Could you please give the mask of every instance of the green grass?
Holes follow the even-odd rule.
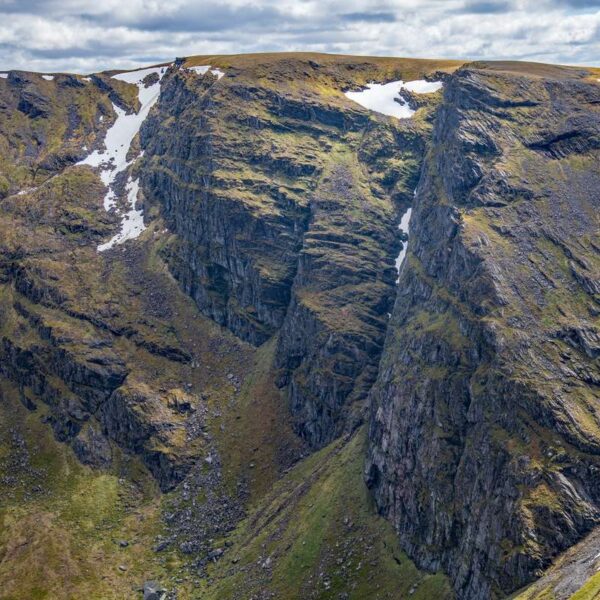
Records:
[[[271,493],[253,509],[246,520],[241,523],[231,536],[232,546],[223,558],[210,569],[209,576],[215,580],[214,585],[202,587],[196,597],[205,599],[230,598],[247,598],[254,591],[270,591],[278,598],[289,600],[309,598],[336,598],[347,592],[352,599],[377,598],[414,598],[419,600],[451,598],[448,581],[441,575],[430,575],[420,572],[399,548],[396,535],[388,523],[376,515],[362,478],[365,444],[364,431],[360,431],[348,441],[340,440],[301,462],[276,485]]]
[[[575,593],[571,596],[570,600],[598,600],[600,597],[600,573],[596,573]]]
[[[1,383],[0,424],[0,597],[4,600],[44,599],[61,600],[87,598],[98,600],[136,598],[135,590],[146,578],[166,576],[165,568],[157,562],[151,548],[153,539],[160,527],[158,519],[158,497],[155,484],[137,460],[122,456],[117,460],[115,469],[110,472],[95,470],[80,464],[69,447],[54,440],[49,427],[40,421],[45,411],[43,405],[34,412],[27,411],[18,401],[18,391],[10,385]],[[10,458],[20,453],[10,442],[14,431],[25,441],[27,456],[16,471],[11,466]],[[129,540],[128,548],[119,548],[118,540]],[[16,473],[18,481],[10,484],[6,477]],[[126,565],[127,571],[121,572],[118,565]],[[38,485],[41,491],[31,491]]]

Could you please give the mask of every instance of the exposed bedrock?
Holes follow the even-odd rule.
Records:
[[[506,65],[461,68],[448,82],[435,125],[432,151],[428,154],[413,210],[409,253],[400,276],[399,291],[385,344],[378,378],[371,394],[370,450],[365,475],[381,512],[395,524],[402,545],[421,567],[447,571],[460,598],[477,599],[504,596],[533,580],[558,552],[575,543],[600,520],[600,369],[596,353],[600,300],[595,284],[599,279],[600,158],[596,144],[600,88],[577,73],[549,68],[527,75]]]
[[[390,309],[395,294],[393,261],[400,247],[397,225],[399,210],[412,200],[429,130],[428,109],[418,124],[377,117],[340,96],[330,97],[295,89],[282,75],[277,87],[248,73],[231,73],[219,80],[209,73],[203,76],[175,67],[166,74],[157,108],[142,127],[142,145],[146,153],[140,174],[149,203],[158,209],[172,235],[161,251],[175,277],[203,313],[255,346],[278,334],[276,361],[279,385],[286,388],[296,431],[317,448],[362,420],[367,393],[374,380]]]
[[[299,190],[289,183],[278,181],[276,176],[293,177],[306,169],[300,164],[269,157],[264,140],[258,139],[251,127],[240,124],[245,114],[229,114],[237,90],[226,87],[212,75],[200,76],[192,72],[172,70],[165,78],[157,110],[142,128],[142,143],[149,155],[142,173],[143,184],[151,199],[157,199],[169,229],[177,234],[164,252],[173,273],[185,291],[193,297],[201,311],[242,338],[256,345],[265,342],[281,324],[289,298],[290,288],[295,269],[295,261],[308,215],[306,207],[298,197]],[[190,124],[182,131],[178,123],[182,120]]]
[[[52,328],[39,321],[21,307],[19,313],[30,321],[31,326],[26,339],[14,341],[4,336],[0,342],[0,373],[19,385],[24,405],[31,410],[36,410],[36,400],[42,400],[49,408],[49,414],[45,419],[52,427],[57,439],[71,444],[82,462],[100,467],[110,465],[112,458],[111,440],[124,450],[139,455],[163,489],[170,489],[185,476],[191,464],[191,456],[173,443],[172,437],[182,430],[181,417],[169,405],[169,399],[176,391],[156,392],[145,385],[129,381],[127,363],[113,350],[109,335],[91,340],[58,338]]]

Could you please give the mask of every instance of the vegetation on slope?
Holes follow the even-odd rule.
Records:
[[[195,592],[200,598],[285,598],[291,600],[338,598],[359,599],[442,599],[453,597],[447,581],[442,575],[430,575],[420,572],[399,548],[396,536],[388,523],[376,515],[362,478],[365,444],[365,431],[361,430],[349,438],[342,438],[302,461],[283,477],[227,539],[228,547],[223,558],[208,570],[209,582]]]

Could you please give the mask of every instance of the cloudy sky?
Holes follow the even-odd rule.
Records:
[[[31,70],[90,72],[110,68],[126,68],[188,55],[268,51],[292,51],[303,50],[345,53],[421,57],[478,58],[509,58],[571,64],[600,64],[600,0],[104,0],[0,0],[0,70],[15,68]]]

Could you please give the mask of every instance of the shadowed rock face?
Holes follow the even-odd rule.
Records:
[[[255,346],[277,334],[276,366],[279,371],[278,386],[285,387],[296,431],[314,447],[322,446],[362,421],[367,393],[374,380],[395,287],[393,263],[399,244],[397,229],[398,209],[411,201],[430,127],[425,117],[416,124],[374,115],[338,95],[324,96],[310,90],[320,76],[334,89],[348,85],[352,64],[324,72],[312,64],[299,71],[297,62],[283,62],[272,66],[266,79],[262,66],[228,70],[227,77],[201,76],[175,65],[166,75],[157,109],[143,127],[141,141],[146,156],[141,172],[144,188],[175,236],[163,253],[174,276],[203,313]]]
[[[575,71],[518,72],[483,66],[462,68],[449,80],[436,121],[432,150],[426,161],[413,210],[410,245],[376,383],[371,395],[370,451],[365,474],[381,512],[394,522],[404,548],[422,567],[447,571],[460,598],[485,598],[505,595],[532,580],[558,552],[573,544],[600,521],[600,370],[596,355],[600,301],[596,285],[600,275],[599,219],[600,209],[600,158],[598,147],[600,86]]]
[[[164,82],[158,109],[143,128],[142,143],[150,158],[142,175],[145,187],[159,203],[168,227],[178,235],[168,250],[168,261],[176,278],[205,314],[243,339],[257,345],[267,340],[281,324],[289,298],[289,291],[295,268],[295,259],[308,215],[296,189],[277,180],[300,178],[292,185],[301,186],[303,170],[314,171],[316,165],[294,163],[292,158],[279,162],[269,155],[263,141],[252,135],[252,128],[239,122],[249,117],[245,114],[231,115],[231,105],[239,103],[239,96],[249,92],[238,85],[232,89],[209,74],[206,78],[189,71],[173,69]],[[190,124],[182,132],[180,122]]]

